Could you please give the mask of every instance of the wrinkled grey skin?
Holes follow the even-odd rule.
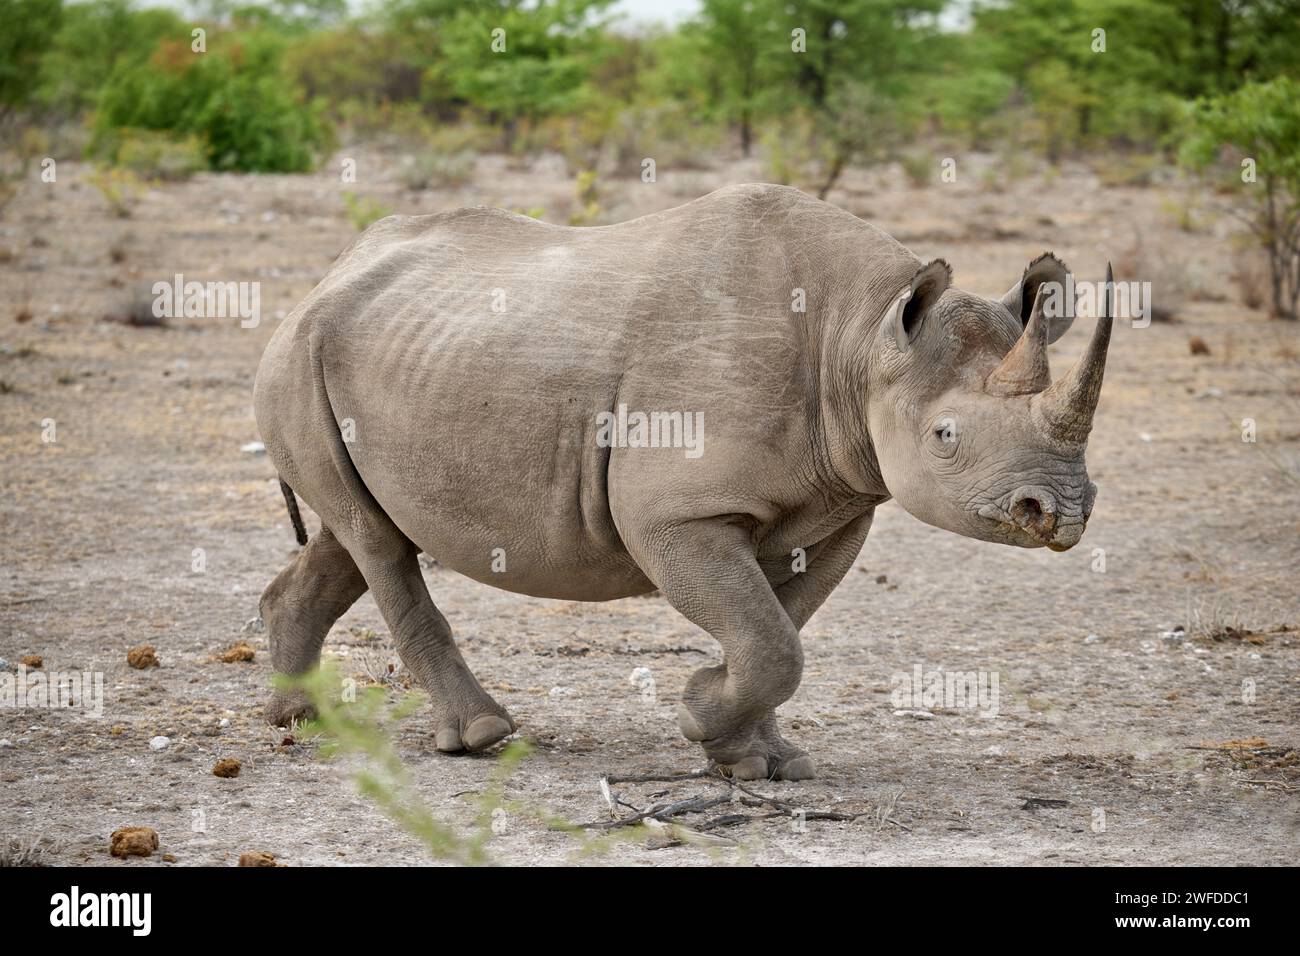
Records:
[[[778,733],[775,708],[795,693],[802,671],[799,631],[850,568],[868,532],[875,506],[892,496],[918,518],[964,535],[1025,547],[1074,545],[1088,517],[1093,494],[1082,455],[1100,378],[1063,380],[1046,393],[1046,343],[1066,328],[1030,309],[1038,283],[1064,279],[1064,267],[1052,257],[1039,258],[999,303],[950,289],[947,265],[921,262],[883,232],[842,211],[783,186],[745,185],[722,189],[687,205],[615,226],[574,230],[483,207],[423,217],[390,217],[367,229],[273,336],[258,371],[254,402],[263,440],[280,476],[321,516],[322,528],[261,598],[276,672],[295,674],[313,668],[330,625],[366,590],[371,590],[404,662],[431,696],[437,748],[448,752],[486,748],[516,727],[469,671],[420,576],[418,551],[478,581],[524,594],[574,600],[608,600],[660,589],[673,607],[720,642],[725,663],[697,671],[684,690],[679,715],[682,732],[738,778],[813,776],[812,759]],[[692,460],[679,448],[603,448],[595,442],[596,416],[623,404],[632,410],[703,412],[705,453]],[[266,713],[277,725],[306,712],[303,698],[277,692]],[[795,571],[794,549],[806,551],[807,570]],[[806,312],[791,308],[798,288],[806,298]]]

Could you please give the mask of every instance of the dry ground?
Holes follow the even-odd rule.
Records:
[[[1083,277],[1100,277],[1109,256],[1123,267],[1140,230],[1143,256],[1164,260],[1169,292],[1185,296],[1180,323],[1118,329],[1088,460],[1101,497],[1084,543],[1066,554],[999,548],[923,526],[892,504],[884,506],[855,568],[807,628],[804,685],[781,712],[790,734],[818,759],[819,780],[753,788],[810,809],[865,814],[852,822],[763,820],[728,829],[739,849],[648,848],[640,840],[585,858],[573,840],[514,812],[491,842],[493,857],[506,862],[751,863],[1295,863],[1300,824],[1297,718],[1300,714],[1300,330],[1242,306],[1229,278],[1228,225],[1197,195],[1191,232],[1174,224],[1189,201],[1179,188],[1107,188],[1079,167],[994,188],[974,174],[946,186],[910,189],[889,173],[852,173],[830,199],[878,223],[923,256],[948,257],[963,288],[1000,295],[1034,254],[1052,247]],[[109,832],[128,824],[154,827],[178,865],[231,864],[243,850],[266,849],[287,863],[417,863],[429,859],[419,845],[357,794],[345,764],[323,762],[313,745],[283,747],[259,715],[269,674],[265,634],[247,635],[258,655],[251,664],[214,661],[257,612],[257,595],[295,550],[269,462],[239,449],[256,438],[250,391],[259,354],[272,331],[354,234],[340,199],[345,188],[413,213],[482,201],[567,218],[574,186],[557,161],[518,170],[485,156],[472,186],[412,195],[400,188],[392,157],[361,151],[357,186],[336,183],[337,162],[315,176],[211,176],[148,189],[127,219],[113,216],[82,165],[61,163],[56,184],[27,184],[0,221],[0,463],[3,564],[0,568],[0,658],[42,655],[46,670],[104,672],[105,715],[0,707],[0,839],[38,843],[49,863],[106,863]],[[602,773],[674,773],[701,767],[701,753],[677,734],[672,711],[688,673],[717,656],[715,644],[656,597],[593,605],[535,600],[490,589],[434,567],[426,576],[469,661],[537,748],[506,788],[511,800],[578,822],[607,815],[597,784]],[[140,290],[177,272],[192,280],[260,280],[264,322],[247,331],[234,320],[181,320],[159,330],[100,321]],[[468,824],[494,760],[439,756],[421,713],[402,721],[397,742],[424,798],[446,822]],[[931,720],[895,715],[890,677],[917,667],[998,674],[999,715],[939,707]],[[605,184],[604,220],[670,207],[728,182],[762,177],[758,166],[729,162],[714,169]],[[337,624],[326,646],[348,674],[383,668],[397,657],[369,596]],[[619,787],[633,804],[723,790],[721,782]],[[1080,350],[1092,323],[1084,321],[1054,348],[1057,375]],[[128,669],[126,650],[144,642],[157,646],[160,669]],[[649,667],[658,695],[648,704],[628,675]],[[209,770],[223,756],[244,761],[237,779],[217,779]],[[1257,751],[1202,749],[1255,737]],[[1256,420],[1258,442],[1241,441],[1241,419]],[[1160,637],[1175,624],[1194,632],[1183,642]],[[1191,335],[1209,345],[1208,357],[1189,354]],[[55,420],[57,441],[42,442],[43,420]],[[1029,796],[1065,803],[1023,810]]]

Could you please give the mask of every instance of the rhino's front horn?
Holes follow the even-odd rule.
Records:
[[[1084,354],[1066,376],[1046,390],[1035,400],[1047,429],[1056,439],[1081,445],[1087,439],[1100,394],[1113,323],[1113,272],[1108,262],[1105,290],[1104,306],[1089,344]]]
[[[1002,362],[986,379],[986,390],[991,394],[1005,396],[1032,394],[1044,391],[1051,383],[1047,351],[1049,324],[1044,315],[1044,297],[1043,284],[1037,290],[1031,315],[1021,336]]]

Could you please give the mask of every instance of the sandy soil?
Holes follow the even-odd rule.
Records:
[[[506,814],[489,846],[501,862],[999,864],[1296,863],[1300,827],[1300,611],[1300,329],[1241,306],[1229,277],[1228,224],[1201,201],[1193,232],[1177,228],[1181,189],[1104,187],[1085,168],[992,188],[975,174],[945,186],[909,189],[890,173],[853,172],[830,199],[878,223],[923,256],[948,257],[964,289],[1000,295],[1034,254],[1053,247],[1081,276],[1099,278],[1109,256],[1121,263],[1139,227],[1144,248],[1178,265],[1180,322],[1118,329],[1088,463],[1101,495],[1084,543],[1066,554],[998,548],[921,525],[892,503],[883,507],[855,568],[805,630],[807,666],[801,690],[781,711],[789,735],[813,752],[820,779],[751,787],[801,808],[859,815],[854,821],[757,819],[726,829],[738,848],[647,847],[643,834],[594,856],[519,811]],[[3,561],[0,567],[0,658],[41,655],[45,671],[102,671],[106,695],[102,720],[71,710],[0,708],[0,840],[36,844],[47,863],[108,863],[109,832],[130,824],[156,828],[162,847],[179,865],[232,864],[244,850],[267,850],[287,864],[427,862],[423,848],[356,793],[348,762],[324,762],[312,743],[284,746],[260,715],[270,671],[264,633],[240,634],[264,587],[295,551],[271,465],[240,447],[256,439],[250,391],[258,358],[278,319],[309,290],[353,234],[340,194],[348,188],[407,213],[485,202],[567,218],[575,187],[556,161],[521,170],[484,156],[473,186],[413,195],[398,185],[394,157],[357,150],[359,184],[337,183],[337,161],[315,176],[203,176],[145,191],[128,219],[113,216],[82,165],[60,163],[57,184],[28,184],[0,220],[0,394]],[[656,597],[590,605],[534,600],[491,589],[432,566],[426,576],[470,663],[536,748],[505,788],[511,801],[579,823],[609,817],[597,783],[602,774],[672,774],[701,768],[703,755],[676,732],[675,700],[690,671],[718,657],[716,645]],[[264,321],[252,330],[231,319],[182,319],[157,329],[100,321],[140,289],[180,272],[189,280],[260,280]],[[423,798],[448,823],[469,825],[495,760],[438,755],[419,712],[401,722],[396,741]],[[922,669],[997,674],[1001,698],[996,718],[966,707],[932,707],[929,719],[896,714],[892,676]],[[675,205],[725,183],[762,177],[758,165],[728,162],[713,169],[605,184],[605,221]],[[325,649],[352,675],[398,662],[377,610],[368,595],[335,626]],[[633,805],[728,791],[720,780],[617,786]],[[1085,320],[1053,349],[1056,375],[1079,353],[1091,324]],[[223,664],[213,658],[242,636],[256,649],[254,662]],[[153,643],[162,667],[129,669],[127,649]],[[651,703],[628,678],[637,666],[650,669],[657,691]],[[238,778],[216,778],[210,768],[225,756],[243,761]],[[768,811],[735,804],[683,819]],[[1241,419],[1255,419],[1258,441],[1241,441]],[[1203,338],[1211,354],[1191,355],[1191,336]],[[1247,750],[1214,745],[1255,738]],[[1031,796],[1064,803],[1025,807]],[[51,418],[57,441],[41,440]]]

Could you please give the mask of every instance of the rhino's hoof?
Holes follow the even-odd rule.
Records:
[[[316,712],[306,696],[300,692],[286,693],[277,692],[269,700],[264,710],[264,716],[270,725],[276,727],[290,727],[296,721],[306,721],[315,718]]]
[[[760,780],[769,778],[768,763],[766,757],[759,755],[750,755],[733,764],[726,764],[720,765],[726,774],[735,779],[742,780]]]
[[[516,727],[506,718],[493,714],[484,714],[472,720],[462,733],[453,725],[444,726],[435,733],[435,746],[440,751],[450,753],[465,751],[476,751],[488,747],[513,733]]]
[[[811,779],[816,776],[815,764],[807,754],[799,754],[781,763],[776,772],[777,779],[792,781]]]
[[[800,753],[777,763],[776,758],[770,759],[764,755],[752,754],[735,763],[717,765],[726,775],[738,780],[759,780],[770,779],[792,781],[811,779],[816,776],[814,761],[806,754]],[[775,764],[775,770],[771,769]]]

